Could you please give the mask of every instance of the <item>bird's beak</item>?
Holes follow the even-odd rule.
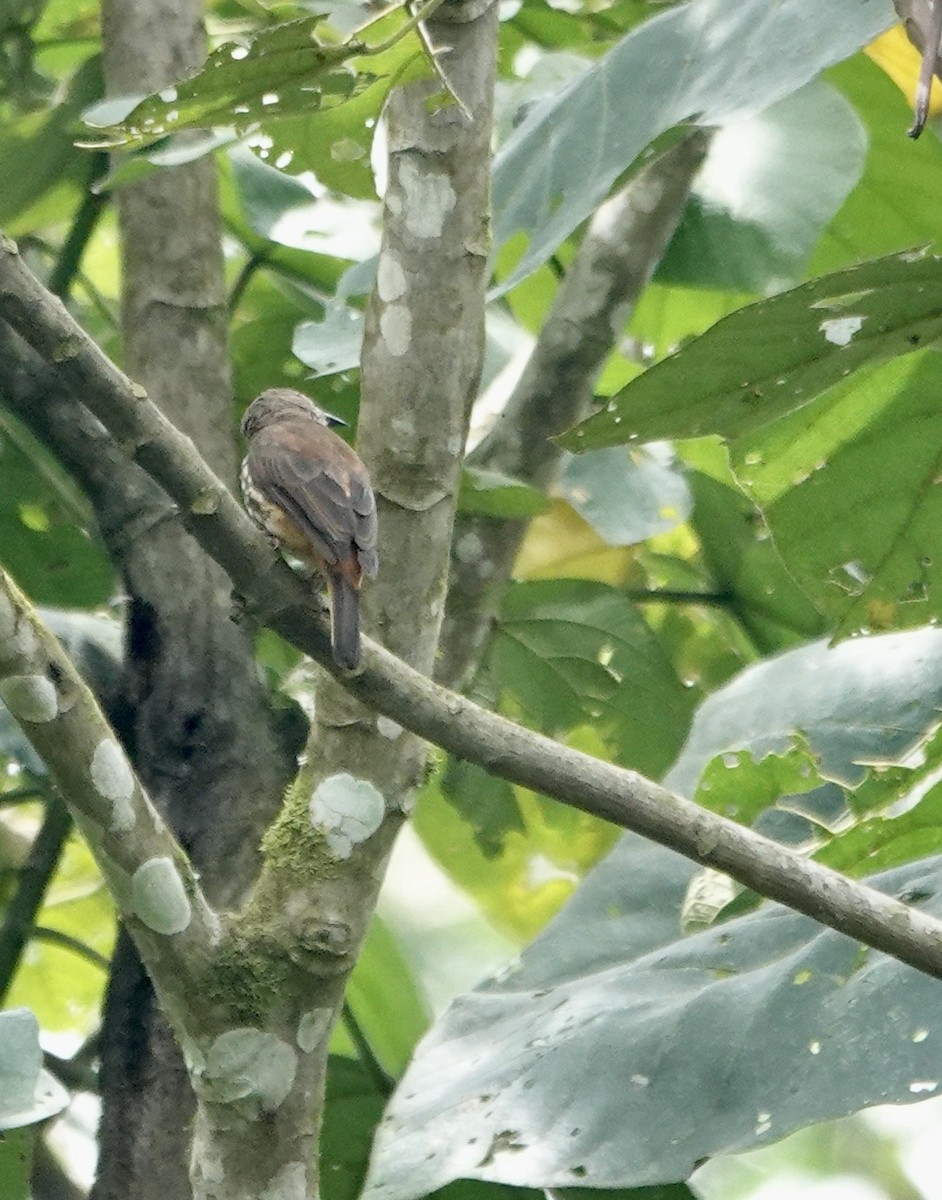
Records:
[[[324,411],[324,415],[329,426],[340,426],[347,427],[349,423],[348,422],[332,413]]]

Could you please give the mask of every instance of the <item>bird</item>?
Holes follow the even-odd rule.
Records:
[[[368,471],[356,453],[330,426],[346,424],[298,391],[287,388],[270,388],[257,397],[246,410],[240,427],[248,445],[239,477],[246,509],[272,543],[327,579],[333,659],[343,669],[356,670],[360,659],[360,589],[363,576],[373,577],[378,569],[376,503]]]

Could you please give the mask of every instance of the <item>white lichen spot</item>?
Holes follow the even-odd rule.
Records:
[[[299,1021],[296,1038],[299,1048],[306,1053],[311,1053],[318,1047],[330,1028],[331,1010],[325,1007],[310,1010],[302,1015]]]
[[[771,1113],[764,1111],[759,1113],[758,1112],[756,1126],[754,1131],[756,1135],[762,1135],[770,1130],[772,1124]]]
[[[14,654],[24,658],[31,658],[38,652],[39,642],[30,620],[23,618],[17,622],[13,635],[11,643]]]
[[[809,1050],[812,1055],[818,1055],[821,1050],[821,1044],[819,1040],[814,1040],[809,1043]]]
[[[354,845],[366,840],[379,828],[385,813],[385,802],[383,796],[373,784],[344,772],[325,778],[315,790],[309,804],[309,811],[312,824],[323,831],[329,849],[337,858],[346,859],[351,856]]]
[[[377,273],[377,288],[379,297],[383,302],[388,304],[401,298],[406,292],[408,285],[406,276],[404,271],[395,255],[388,251],[380,257]]]
[[[10,712],[17,720],[33,723],[44,723],[52,720],[58,715],[58,700],[56,690],[51,681],[40,675],[12,675],[0,682],[0,697]]]
[[[412,323],[411,312],[405,305],[393,304],[384,309],[380,318],[380,330],[388,351],[394,357],[402,357],[409,351],[411,344],[411,327]]]
[[[243,1116],[255,1120],[260,1114],[274,1112],[289,1094],[294,1081],[298,1061],[296,1052],[273,1033],[250,1027],[229,1030],[217,1037],[207,1052],[205,1071],[195,1084],[202,1099],[218,1103],[235,1105]]]
[[[417,238],[437,239],[441,236],[445,220],[456,204],[456,196],[450,181],[445,175],[425,170],[407,158],[402,164],[399,175],[399,182],[405,197],[406,227]]]
[[[866,317],[862,316],[846,316],[837,318],[830,318],[823,320],[819,326],[819,330],[823,333],[828,342],[841,347],[848,345],[852,339],[861,328]]]
[[[480,559],[484,551],[484,545],[480,536],[473,531],[464,534],[457,541],[455,548],[455,554],[458,560],[463,563],[471,563]]]
[[[913,1094],[927,1094],[935,1091],[939,1085],[938,1081],[934,1080],[913,1080],[908,1086],[909,1092]]]
[[[308,1194],[306,1184],[306,1171],[304,1162],[292,1162],[282,1167],[276,1174],[260,1195],[259,1200],[305,1200]]]
[[[148,859],[135,872],[132,879],[131,906],[134,913],[147,927],[159,934],[170,935],[182,932],[188,927],[191,919],[191,906],[176,866],[168,856]]]
[[[928,1029],[922,1028],[915,1031],[912,1036],[912,1041],[915,1043],[920,1043],[924,1041],[928,1038]]]
[[[16,627],[16,613],[10,598],[4,593],[0,592],[0,657],[10,657],[10,649],[9,644],[12,640]]]
[[[403,727],[393,720],[385,716],[378,717],[376,725],[377,731],[381,736],[390,740],[396,740],[403,732]]]
[[[112,832],[123,833],[132,828],[135,822],[135,812],[131,802],[134,791],[134,777],[127,759],[117,742],[112,739],[103,739],[96,747],[91,760],[90,771],[92,782],[99,794],[112,803],[112,814],[110,828]]]

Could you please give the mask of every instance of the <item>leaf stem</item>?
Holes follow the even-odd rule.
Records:
[[[425,4],[420,7],[398,30],[382,41],[373,45],[369,45],[360,41],[360,30],[365,30],[375,23],[375,18],[363,26],[351,36],[348,45],[353,46],[359,44],[358,54],[365,56],[378,55],[392,48],[404,37],[417,28],[435,12],[445,0],[426,0]]]
[[[84,196],[48,281],[49,290],[65,302],[78,272],[82,256],[100,217],[109,200],[108,195],[96,192],[95,185],[107,169],[108,158],[104,153],[93,155]]]
[[[375,1055],[348,1001],[344,1000],[341,1013],[343,1024],[355,1047],[361,1064],[379,1092],[385,1097],[391,1095],[395,1086],[395,1081],[386,1071]]]

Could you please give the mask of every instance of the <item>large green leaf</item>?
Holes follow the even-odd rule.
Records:
[[[786,419],[762,438],[748,439],[737,446],[737,473],[762,506],[777,549],[792,576],[841,634],[925,624],[942,616],[942,500],[937,482],[942,474],[942,356],[931,350],[889,362],[834,390],[812,406]]]
[[[934,628],[843,642],[832,647],[822,640],[757,663],[704,701],[695,715],[688,740],[664,782],[675,791],[691,795],[704,766],[718,754],[747,748],[755,758],[787,748],[794,733],[801,733],[817,757],[823,775],[852,787],[864,780],[866,763],[891,763],[905,760],[938,723],[942,702],[942,633]]]
[[[86,123],[103,131],[101,144],[139,147],[186,128],[206,128],[216,125],[232,126],[244,133],[257,126],[259,119],[323,107],[351,95],[358,84],[355,76],[344,64],[354,51],[348,46],[323,44],[316,35],[324,17],[315,15],[268,27],[246,42],[226,42],[209,55],[203,68],[192,77],[153,96],[127,97],[105,101],[85,114]]]
[[[856,943],[776,905],[687,938],[679,937],[679,912],[694,868],[672,853],[628,835],[586,882],[578,895],[509,973],[458,999],[425,1039],[390,1104],[375,1149],[367,1200],[414,1200],[450,1179],[469,1176],[525,1186],[562,1186],[575,1180],[597,1187],[635,1186],[686,1178],[704,1159],[770,1142],[801,1126],[876,1103],[917,1101],[938,1088],[938,1041],[942,1034],[937,982],[876,952],[863,955]],[[890,894],[918,893],[936,915],[942,912],[942,860],[932,858],[874,881]]]
[[[861,367],[929,345],[942,336],[942,259],[919,252],[905,252],[837,272],[732,313],[684,348],[632,381],[599,411],[560,439],[569,449],[580,450],[662,437],[677,438],[716,434],[733,439],[756,430],[810,403],[816,396]]]
[[[661,282],[765,293],[799,282],[822,233],[860,177],[867,152],[867,135],[851,104],[831,88],[816,81],[777,104],[742,121],[730,123],[715,134],[702,169],[694,185],[690,205],[656,273]]]
[[[378,917],[373,916],[363,948],[349,982],[346,997],[355,1017],[377,1058],[392,1076],[401,1073],[416,1043],[428,1026],[428,1012],[394,934]]]
[[[879,1102],[911,1102],[939,1087],[937,1041],[942,1035],[937,982],[776,905],[683,939],[679,928],[695,866],[630,834],[587,878],[568,906],[523,955],[519,967],[456,1001],[420,1046],[393,1100],[378,1140],[369,1195],[374,1200],[411,1200],[454,1177],[472,1177],[530,1186],[561,1186],[575,1177],[595,1187],[631,1186],[685,1178],[702,1159],[773,1140],[800,1126]],[[685,749],[665,781],[675,790],[692,792],[704,766],[729,751],[722,773],[709,776],[721,807],[735,796],[737,774],[745,788],[756,782],[756,759],[787,749],[801,730],[824,776],[854,786],[865,777],[864,763],[903,762],[937,725],[942,701],[942,632],[931,629],[839,644],[816,643],[751,667],[701,705]],[[926,898],[929,910],[942,914],[942,858],[913,863],[876,881],[889,894]],[[803,751],[774,765],[781,787],[804,786]],[[573,1088],[572,1079],[592,1079],[592,1087]]]
[[[699,540],[702,556],[731,612],[759,648],[766,651],[780,649],[825,631],[822,616],[798,586],[777,551],[761,511],[734,482],[717,479],[703,471],[689,473],[688,479],[695,499],[692,524]]]
[[[732,6],[724,0],[689,0],[636,27],[610,52],[560,93],[538,105],[507,142],[496,160],[494,187],[495,228],[498,245],[522,231],[530,238],[525,253],[503,286],[509,287],[541,264],[594,209],[645,146],[674,125],[691,119],[711,127],[758,112],[802,87],[826,67],[848,56],[892,23],[892,9],[880,0],[842,0],[822,5],[818,0],[743,0]]]
[[[102,132],[95,144],[136,149],[183,130],[225,127],[248,137],[261,155],[280,165],[291,165],[294,171],[313,170],[324,183],[355,196],[373,198],[374,192],[369,156],[373,130],[391,85],[428,74],[430,68],[414,34],[395,41],[395,33],[405,20],[405,9],[382,14],[369,26],[372,47],[356,37],[340,43],[318,35],[325,16],[315,14],[263,28],[253,36],[223,43],[209,55],[203,68],[192,77],[152,95],[106,100],[85,113],[86,123]]]
[[[869,147],[863,176],[823,236],[811,265],[812,275],[832,271],[863,259],[937,241],[942,229],[942,214],[937,201],[942,188],[942,148],[937,137],[920,138],[916,143],[899,135],[911,120],[911,110],[897,86],[867,57],[859,54],[829,71],[828,78],[853,105],[865,126]]]
[[[83,108],[102,94],[101,61],[96,57],[83,64],[68,83],[60,102],[49,112],[28,113],[6,124],[0,133],[0,177],[4,182],[0,192],[0,224],[13,235],[34,231],[37,219],[67,219],[89,175],[91,164],[88,154],[74,146],[74,127]]]
[[[586,580],[550,580],[514,584],[505,598],[491,656],[493,670],[502,687],[514,695],[531,720],[542,729],[555,735],[583,724],[594,724],[611,746],[618,760],[651,774],[660,773],[671,760],[686,731],[693,704],[691,693],[683,687],[657,638],[628,601],[613,588]],[[658,714],[657,723],[651,720],[652,711]]]

